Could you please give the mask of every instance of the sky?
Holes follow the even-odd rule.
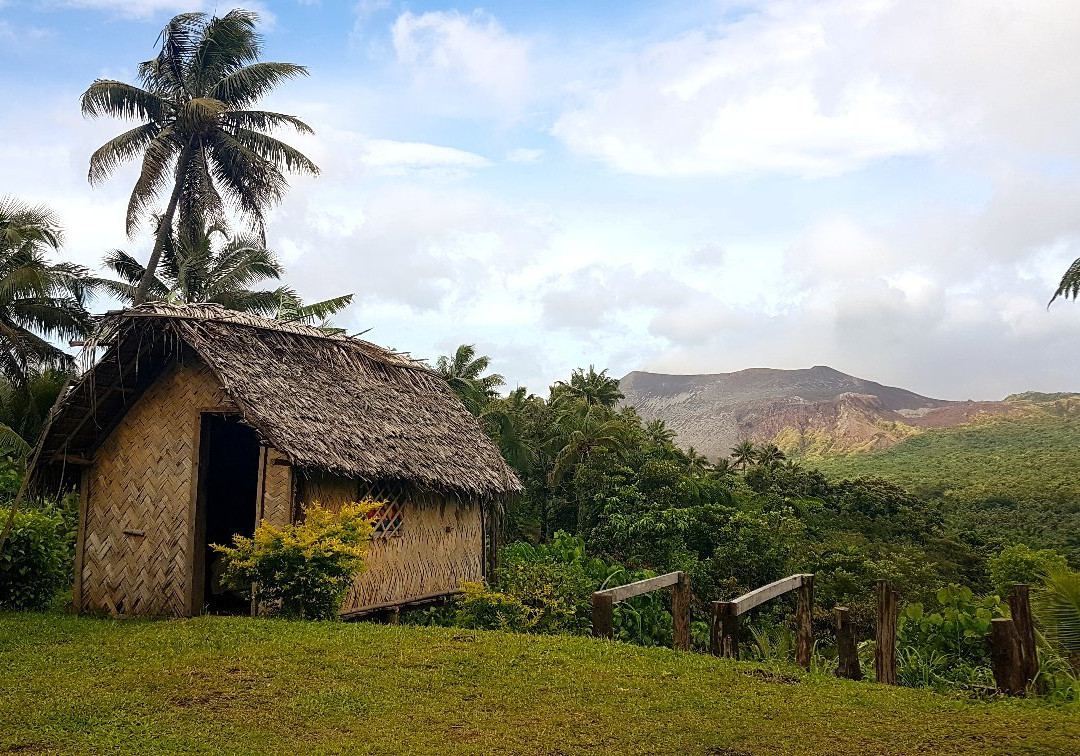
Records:
[[[264,0],[242,6],[260,13],[265,59],[304,64],[311,76],[281,86],[262,106],[301,117],[314,128],[314,136],[280,135],[316,160],[322,175],[294,179],[285,200],[269,214],[267,241],[287,267],[286,281],[310,301],[351,292],[356,300],[335,322],[378,343],[431,359],[471,342],[513,386],[544,393],[548,384],[592,363],[618,377],[632,370],[693,373],[822,365],[943,399],[989,399],[1024,390],[1080,390],[1080,303],[1048,300],[1065,268],[1080,254],[1080,5],[1074,0],[749,0],[745,2],[491,2],[480,5],[429,2]],[[135,81],[137,64],[153,56],[158,33],[173,13],[195,10],[223,14],[235,5],[194,0],[0,0],[0,192],[55,208],[66,230],[63,257],[97,269],[105,252],[120,247],[146,260],[152,241],[123,231],[134,166],[93,188],[85,180],[92,150],[131,125],[80,116],[78,97],[96,77]]]

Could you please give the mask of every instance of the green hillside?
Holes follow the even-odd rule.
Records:
[[[1067,550],[1074,558],[1080,556],[1080,399],[1068,398],[1042,403],[1020,402],[1017,415],[992,418],[974,424],[945,429],[929,429],[882,452],[808,459],[803,463],[815,466],[832,478],[866,476],[884,477],[926,497],[940,498],[958,523],[988,540],[1006,542],[1012,535],[1033,545],[1045,545]]]
[[[984,701],[946,697],[926,691],[843,681],[786,667],[767,668],[705,656],[576,637],[523,635],[455,629],[215,618],[180,621],[110,621],[61,615],[0,613],[0,753],[117,753],[638,754],[721,755],[839,753],[1062,754],[1080,751],[1080,717],[1075,704],[1053,706],[1033,700]]]

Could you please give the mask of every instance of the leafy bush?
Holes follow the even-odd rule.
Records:
[[[910,646],[898,650],[897,659],[897,682],[901,685],[909,687],[925,687],[940,691],[965,690],[992,690],[995,686],[992,670],[987,665],[958,664],[948,656],[932,648],[921,648]]]
[[[466,583],[452,610],[430,610],[408,621],[423,624],[446,624],[474,629],[508,630],[517,632],[587,634],[591,631],[591,595],[595,591],[652,576],[652,572],[634,571],[587,555],[583,538],[559,530],[548,544],[536,545],[520,542],[508,545],[501,551],[501,564],[489,587]],[[649,645],[670,644],[672,633],[670,612],[659,592],[616,604],[613,613],[613,632],[617,639]]]
[[[953,584],[939,590],[937,596],[940,612],[927,613],[921,603],[909,604],[901,616],[898,631],[898,678],[908,684],[942,688],[947,687],[970,688],[993,684],[987,640],[990,633],[992,619],[1006,616],[1005,605],[997,595],[977,599],[969,588]]]
[[[1058,653],[1051,647],[1042,647],[1038,649],[1039,669],[1037,684],[1050,698],[1062,701],[1075,701],[1080,700],[1080,675],[1074,665],[1064,656]]]
[[[998,555],[989,558],[988,567],[994,588],[1002,595],[1006,595],[1014,584],[1038,585],[1046,574],[1052,571],[1067,569],[1067,562],[1064,556],[1051,549],[1033,550],[1023,543],[1004,548]]]
[[[370,500],[344,505],[337,513],[323,508],[316,502],[305,508],[302,522],[279,528],[264,522],[256,530],[252,539],[235,535],[233,547],[212,545],[226,560],[224,579],[235,588],[246,589],[253,585],[256,600],[268,608],[271,613],[291,618],[314,619],[334,619],[356,575],[362,571],[371,529],[370,512],[382,504]]]
[[[53,509],[27,509],[16,512],[11,529],[0,553],[0,607],[24,610],[46,608],[69,580],[72,560],[72,535],[62,515]],[[7,525],[11,509],[0,509],[0,530]]]
[[[463,594],[456,599],[456,612],[452,618],[455,626],[471,629],[493,629],[517,632],[532,632],[536,626],[535,611],[526,606],[516,598],[487,588],[480,583],[464,583],[462,586]]]
[[[597,584],[597,579],[590,576],[587,570],[583,542],[560,531],[552,545],[535,547],[522,543],[504,549],[502,565],[497,572],[496,583],[500,591],[510,596],[527,609],[530,617],[529,630],[543,633],[584,633],[590,628],[590,597]],[[573,556],[573,546],[580,548],[580,556]],[[575,541],[568,553],[566,541]],[[601,561],[601,574],[606,567]]]

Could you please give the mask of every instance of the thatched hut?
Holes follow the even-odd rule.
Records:
[[[149,304],[107,316],[101,357],[65,395],[42,444],[34,477],[40,487],[69,485],[76,475],[81,497],[73,600],[77,609],[137,615],[192,616],[207,611],[242,609],[238,599],[220,590],[211,543],[228,543],[233,534],[250,535],[260,520],[280,525],[295,521],[309,501],[331,508],[369,496],[388,502],[378,515],[366,571],[360,575],[345,602],[343,615],[353,615],[426,601],[455,592],[463,582],[480,580],[494,556],[496,523],[505,498],[520,490],[520,483],[476,421],[439,376],[413,360],[358,339],[227,311],[219,306]]]

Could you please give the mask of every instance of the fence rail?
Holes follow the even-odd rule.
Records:
[[[738,659],[739,616],[777,597],[793,591],[799,592],[796,613],[796,663],[809,669],[813,642],[812,616],[814,596],[814,574],[796,574],[755,589],[731,601],[713,601],[710,626],[710,651],[713,655]],[[1038,667],[1028,585],[1015,585],[1009,599],[1011,618],[993,618],[989,641],[997,689],[1004,694],[1021,695],[1038,686]],[[615,603],[657,590],[670,589],[674,634],[673,647],[678,650],[690,650],[690,618],[691,586],[689,576],[682,572],[673,572],[595,592],[592,596],[593,634],[599,637],[613,638],[613,608]],[[875,677],[878,683],[896,684],[896,644],[900,597],[889,580],[878,580],[877,585],[877,615],[875,639]],[[833,610],[838,656],[837,676],[860,680],[862,675],[849,609],[839,605]]]
[[[797,636],[796,663],[809,669],[813,642],[812,619],[814,574],[796,574],[755,589],[731,601],[713,601],[710,634],[710,652],[718,656],[737,659],[739,655],[738,640],[740,625],[739,616],[772,599],[791,591],[798,591],[798,601],[796,613],[796,630]]]
[[[682,572],[674,572],[595,592],[592,594],[593,634],[598,637],[613,638],[613,607],[615,603],[650,592],[667,588],[671,588],[671,610],[673,622],[673,647],[677,650],[689,651],[691,646],[690,629],[690,616],[691,586],[689,576]]]

